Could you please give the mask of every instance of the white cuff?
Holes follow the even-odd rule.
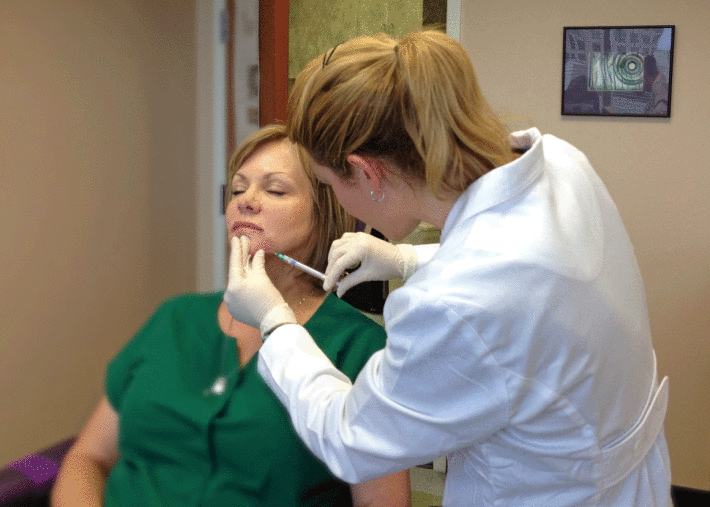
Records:
[[[265,315],[260,324],[260,329],[263,341],[265,340],[272,331],[283,324],[298,324],[297,320],[293,311],[287,303],[282,304],[273,308]]]
[[[409,244],[404,243],[396,245],[400,253],[402,262],[401,277],[403,281],[406,281],[416,270],[418,266],[418,257],[415,248]]]

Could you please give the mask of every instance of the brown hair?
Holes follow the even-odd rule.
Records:
[[[313,233],[311,237],[311,252],[309,258],[303,261],[317,270],[324,272],[327,265],[328,254],[332,242],[339,238],[346,232],[354,232],[356,222],[354,218],[346,212],[339,203],[332,188],[319,182],[313,172],[309,157],[302,147],[294,144],[300,164],[307,176],[310,183],[310,192],[313,204]],[[229,203],[232,193],[232,182],[235,175],[244,164],[258,149],[272,142],[288,141],[284,124],[274,124],[262,128],[253,134],[237,147],[230,159],[228,167],[227,182],[225,197],[225,206]],[[321,282],[304,273],[303,276],[310,278],[315,287],[321,287]]]
[[[297,77],[289,102],[287,123],[291,140],[305,147],[318,163],[329,167],[342,179],[348,180],[353,175],[345,157],[352,153],[372,156],[396,164],[404,178],[427,184],[433,194],[462,192],[479,177],[494,168],[514,160],[506,127],[493,112],[481,94],[471,62],[464,48],[455,40],[441,32],[431,30],[412,32],[399,41],[384,34],[357,37],[328,51],[327,64],[324,55],[314,58]]]

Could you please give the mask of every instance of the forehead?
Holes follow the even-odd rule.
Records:
[[[306,175],[300,164],[296,150],[288,140],[284,139],[266,143],[253,152],[244,162],[235,174],[235,179],[253,179],[280,175],[284,175],[298,181],[306,181]]]

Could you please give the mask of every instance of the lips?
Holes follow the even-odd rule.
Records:
[[[256,231],[260,231],[264,230],[260,227],[259,227],[254,224],[246,222],[238,222],[234,223],[231,229],[233,232],[237,232],[239,230],[243,229],[247,229]]]

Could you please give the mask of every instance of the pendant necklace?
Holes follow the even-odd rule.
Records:
[[[229,378],[234,374],[238,367],[238,364],[228,375],[224,373],[226,362],[227,348],[231,340],[227,339],[232,337],[232,325],[237,321],[232,318],[228,331],[230,336],[223,340],[223,345],[220,364],[220,370],[221,374],[216,378],[211,387],[203,391],[203,396],[211,396],[209,395],[219,396],[225,392]],[[313,296],[315,289],[312,289],[310,293],[303,297],[293,308],[294,310],[300,306],[308,297]]]

